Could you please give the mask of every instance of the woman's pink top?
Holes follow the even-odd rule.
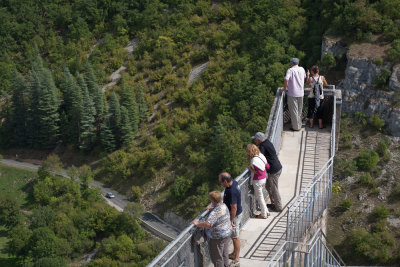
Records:
[[[266,178],[266,173],[265,169],[264,171],[261,170],[257,167],[253,165],[255,172],[253,178],[253,180],[261,180]]]

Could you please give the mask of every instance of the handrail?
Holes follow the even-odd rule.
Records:
[[[330,244],[322,241],[323,237],[326,241],[327,240],[325,235],[319,227],[318,229],[311,239],[305,243],[290,241],[285,241],[279,248],[268,263],[267,266],[294,266],[294,263],[281,265],[276,263],[279,262],[281,258],[286,257],[286,252],[292,253],[291,257],[293,261],[296,257],[294,253],[304,254],[307,257],[311,255],[311,257],[317,245],[321,243],[317,242],[321,240],[322,246],[326,249],[322,253],[320,246],[316,252],[318,256],[318,254],[323,254],[326,256],[330,256],[336,266],[346,266],[340,257],[335,257],[339,255],[335,252],[336,256],[330,251],[328,245]],[[305,251],[293,249],[287,250],[286,247],[294,247],[293,244],[296,247],[302,246]],[[315,265],[310,264],[311,267]],[[310,266],[305,264],[304,266]],[[320,266],[325,266],[323,265],[317,265]],[[284,260],[285,262],[288,260]]]
[[[276,116],[275,115],[274,125],[270,140],[271,142],[274,141],[277,128],[278,123],[277,122],[277,118],[279,118],[281,110],[283,113],[283,100],[285,95],[285,91],[281,91],[280,102],[279,100],[278,110]],[[280,90],[279,88],[278,90]]]
[[[192,224],[190,224],[187,228],[180,233],[178,237],[165,248],[164,249],[164,250],[146,266],[151,267],[152,267],[168,253],[173,247],[177,245],[180,240],[193,229],[194,225]],[[198,216],[197,217],[198,219],[204,217],[207,213],[208,211],[206,210]],[[171,257],[165,262],[167,263],[172,257]]]

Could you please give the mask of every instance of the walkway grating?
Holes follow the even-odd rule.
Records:
[[[279,213],[271,212],[271,216],[264,220],[251,218],[243,227],[240,235],[241,241],[240,263],[242,267],[265,267],[267,262],[274,254],[284,242],[286,237],[287,212],[287,208],[299,193],[300,189],[304,189],[314,176],[327,161],[329,158],[330,149],[331,127],[322,129],[314,128],[312,129],[303,127],[301,131],[295,132],[284,130],[282,134],[282,145],[279,154],[279,158],[283,166],[282,172],[279,182],[279,188],[282,200],[284,204],[284,211]]]

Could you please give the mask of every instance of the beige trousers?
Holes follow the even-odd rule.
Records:
[[[295,130],[300,130],[302,126],[302,117],[303,101],[303,97],[294,97],[288,96],[287,99],[289,111],[290,112],[291,122],[292,128]]]

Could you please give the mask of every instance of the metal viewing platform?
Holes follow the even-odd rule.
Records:
[[[256,208],[253,199],[252,189],[249,182],[250,174],[247,169],[236,178],[241,188],[243,211],[243,218],[240,236],[241,241],[240,266],[244,267],[273,266],[345,266],[340,258],[329,245],[324,234],[323,217],[330,199],[332,190],[333,161],[337,145],[341,107],[341,91],[331,86],[324,89],[325,101],[324,106],[325,112],[324,123],[327,128],[319,129],[316,122],[314,128],[304,127],[298,132],[291,132],[289,123],[290,119],[285,94],[278,88],[266,130],[267,137],[274,145],[283,166],[282,173],[279,179],[279,189],[284,207],[282,212],[271,212],[271,216],[264,220],[253,218],[253,212]],[[200,245],[192,244],[191,240],[195,229],[191,224],[153,260],[148,266],[212,266],[209,259],[207,243]],[[202,220],[208,214],[205,212],[196,218]],[[303,102],[307,106],[307,91]],[[308,108],[304,107],[303,112],[303,118]]]

